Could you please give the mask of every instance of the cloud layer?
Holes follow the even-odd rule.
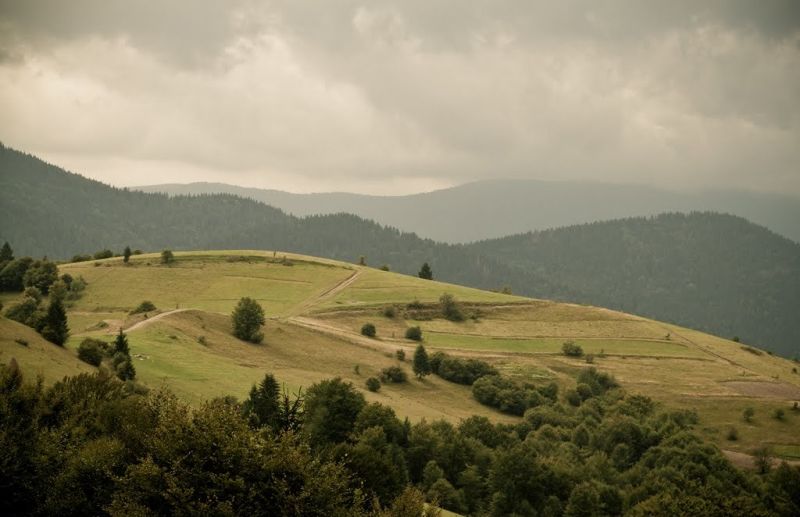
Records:
[[[262,2],[74,0],[70,2],[0,0],[0,140],[79,172],[118,185],[198,181],[216,181],[299,191],[344,190],[391,194],[413,192],[479,179],[499,177],[602,180],[682,187],[723,187],[766,190],[800,195],[800,9],[795,1],[643,2],[381,2]]]

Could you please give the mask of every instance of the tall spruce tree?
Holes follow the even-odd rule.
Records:
[[[0,263],[5,263],[10,262],[14,258],[12,249],[9,243],[6,240],[0,250]]]
[[[123,258],[124,263],[128,263],[132,254],[131,248],[128,246],[124,247]]]
[[[45,318],[43,327],[41,333],[44,338],[53,343],[62,346],[67,340],[69,333],[67,322],[67,317],[61,298],[54,298],[49,305]]]
[[[431,280],[433,279],[433,275],[432,270],[430,266],[426,261],[422,266],[418,274],[419,277],[423,279]]]
[[[243,411],[254,428],[268,426],[276,430],[280,409],[280,392],[278,382],[272,374],[266,374],[263,380],[257,385],[252,386],[248,399],[243,402]]]
[[[129,345],[126,334],[120,329],[115,339],[114,344],[114,353],[121,353],[126,356],[130,357],[130,352]]]
[[[416,347],[413,359],[412,369],[416,376],[421,379],[433,372],[426,350],[424,346],[421,344]]]

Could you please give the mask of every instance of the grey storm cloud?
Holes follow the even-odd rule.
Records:
[[[210,1],[0,0],[0,140],[87,175],[120,185],[207,180],[302,191],[329,190],[400,193],[495,177],[605,180],[682,187],[727,187],[800,193],[800,3],[793,1],[735,1],[393,2]]]

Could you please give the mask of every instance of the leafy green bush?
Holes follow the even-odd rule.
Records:
[[[376,328],[374,324],[370,323],[365,323],[361,328],[361,334],[368,337],[372,338],[376,336]]]
[[[396,366],[393,366],[385,368],[381,371],[381,379],[383,382],[402,383],[407,382],[407,375],[405,371],[401,368]]]
[[[381,386],[381,383],[379,379],[375,377],[371,377],[367,379],[365,383],[368,390],[372,392],[376,392],[380,390]]]
[[[471,385],[480,378],[489,375],[497,375],[498,373],[494,367],[484,361],[475,359],[463,359],[444,355],[436,357],[436,365],[431,364],[432,371],[442,378],[451,382],[466,385]]]
[[[237,338],[254,343],[261,343],[264,337],[260,330],[261,326],[265,323],[264,311],[258,302],[248,297],[242,297],[238,303],[232,314],[233,329],[233,333]]]
[[[565,356],[572,357],[579,357],[583,356],[583,351],[581,347],[573,341],[568,341],[562,344],[562,352]]]
[[[152,312],[158,309],[156,307],[152,302],[148,301],[143,301],[134,309],[129,313],[132,315],[141,313]]]
[[[422,341],[422,329],[418,326],[414,326],[406,329],[405,334],[405,338],[416,341]]]
[[[79,359],[93,366],[99,366],[106,355],[108,351],[108,344],[102,341],[92,338],[85,338],[80,344],[78,348],[78,355]]]
[[[439,299],[441,312],[445,319],[455,322],[462,322],[465,318],[460,306],[453,296],[448,293],[443,293]]]
[[[94,253],[93,257],[95,260],[99,260],[113,257],[113,252],[108,249],[104,249],[106,250],[101,250]]]
[[[174,255],[172,251],[167,249],[166,249],[161,252],[161,263],[166,264],[170,264],[174,262]]]

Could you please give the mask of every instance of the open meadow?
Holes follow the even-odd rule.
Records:
[[[423,382],[412,378],[410,363],[416,343],[404,338],[407,327],[420,326],[428,353],[440,350],[454,355],[484,359],[512,378],[536,384],[555,381],[563,392],[575,387],[575,375],[589,365],[612,374],[628,392],[645,394],[667,406],[696,410],[701,432],[724,450],[748,452],[760,445],[770,445],[775,453],[793,459],[800,447],[800,414],[791,407],[800,397],[800,380],[796,363],[734,342],[661,322],[600,308],[538,300],[467,288],[349,264],[290,254],[257,251],[177,252],[174,264],[161,264],[157,254],[134,256],[127,266],[118,258],[61,265],[60,272],[83,278],[89,283],[83,296],[67,308],[71,333],[66,349],[53,347],[28,328],[1,318],[0,361],[13,358],[51,383],[64,375],[93,369],[77,359],[75,350],[86,336],[110,341],[120,328],[127,332],[138,379],[152,389],[164,385],[192,404],[231,394],[241,400],[266,373],[273,373],[291,393],[334,375],[351,382],[370,400],[384,402],[411,420],[444,418],[454,423],[475,413],[498,421],[514,422],[518,419],[477,403],[469,388],[430,375]],[[256,299],[268,316],[262,345],[247,344],[230,335],[230,312],[243,295]],[[365,389],[365,380],[389,366],[401,366],[411,378],[408,383],[386,385],[376,394]],[[451,293],[463,311],[464,321],[447,321],[439,311],[439,296]],[[582,357],[566,357],[561,346],[569,340],[583,350]],[[139,314],[129,313],[144,300],[152,302],[157,310]],[[363,337],[360,328],[371,322],[378,332],[375,338]],[[748,406],[756,411],[752,420],[746,423],[741,415]],[[406,352],[404,362],[394,356],[399,348]],[[773,418],[777,409],[784,409],[784,419]],[[736,429],[737,440],[729,439],[731,427]]]

